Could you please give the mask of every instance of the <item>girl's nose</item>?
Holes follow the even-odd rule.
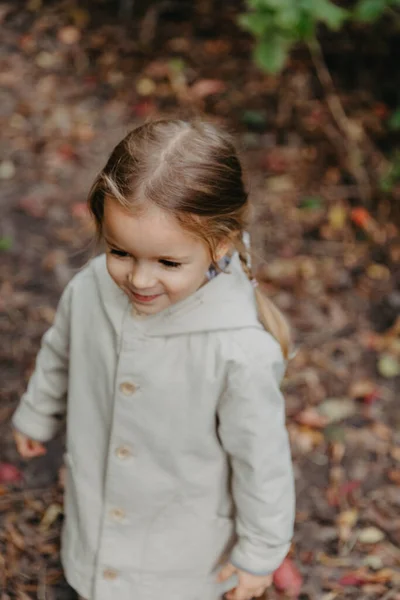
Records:
[[[137,264],[128,276],[128,280],[131,286],[138,290],[142,290],[150,288],[154,285],[154,278],[152,274],[152,270],[143,266],[139,267]]]

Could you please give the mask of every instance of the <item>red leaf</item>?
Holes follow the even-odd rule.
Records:
[[[349,573],[345,575],[339,580],[339,584],[346,586],[358,586],[363,585],[366,581],[365,577],[359,574],[355,573]]]
[[[342,484],[339,489],[339,495],[340,497],[344,497],[350,494],[359,488],[361,484],[361,481],[357,480],[351,480],[353,481],[348,481]]]
[[[261,167],[265,169],[274,173],[285,173],[288,169],[288,160],[278,148],[269,152],[269,153],[262,157],[261,162]]]
[[[377,102],[373,107],[373,111],[377,117],[381,119],[385,119],[387,118],[389,114],[389,110],[388,106],[381,102]]]
[[[17,467],[9,463],[0,463],[0,483],[13,483],[21,481],[22,477],[22,474]]]
[[[292,599],[297,599],[300,593],[302,585],[302,576],[292,560],[289,558],[285,558],[283,562],[274,573],[273,578],[274,585],[278,590],[286,593]]]
[[[74,203],[71,208],[71,212],[74,217],[84,219],[89,217],[90,213],[88,207],[86,203]]]
[[[62,143],[57,149],[57,154],[63,159],[67,161],[70,160],[75,160],[78,158],[76,153],[74,149],[70,144],[66,143]]]
[[[199,80],[192,85],[190,89],[190,92],[193,98],[200,99],[223,92],[226,88],[226,84],[221,80],[207,79]]]
[[[20,199],[19,203],[19,207],[27,214],[35,218],[43,218],[45,215],[45,207],[43,199],[37,196],[33,195],[28,195]]]
[[[351,210],[351,220],[358,226],[362,228],[365,228],[371,223],[372,219],[371,215],[368,212],[365,208],[362,207],[358,207]]]
[[[381,397],[379,391],[377,389],[364,396],[363,400],[365,404],[369,405],[373,404],[377,401],[381,399]]]
[[[143,101],[136,104],[131,107],[131,110],[133,114],[141,118],[145,118],[155,113],[156,108],[155,103],[150,100],[143,100]]]

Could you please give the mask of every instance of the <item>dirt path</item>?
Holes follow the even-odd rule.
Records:
[[[261,280],[293,324],[299,350],[288,371],[285,388],[297,483],[298,509],[296,533],[291,556],[303,576],[302,600],[400,599],[400,460],[400,413],[395,392],[399,379],[399,270],[400,248],[396,226],[388,219],[385,202],[369,213],[360,209],[352,182],[340,167],[324,133],[328,116],[319,99],[307,59],[300,57],[281,78],[263,76],[251,65],[249,40],[236,29],[237,4],[207,13],[207,3],[171,5],[154,20],[138,3],[130,27],[119,25],[110,5],[99,5],[90,13],[70,2],[35,3],[1,4],[3,70],[0,75],[0,106],[4,117],[3,138],[0,244],[2,250],[0,272],[1,346],[0,463],[14,463],[23,472],[23,482],[0,485],[0,599],[61,599],[73,597],[62,577],[58,556],[59,531],[62,520],[62,490],[57,477],[62,458],[62,440],[53,441],[46,457],[25,464],[16,457],[8,421],[32,369],[40,338],[52,321],[57,300],[64,285],[89,256],[91,232],[83,204],[93,176],[122,134],[144,118],[176,111],[202,113],[236,131],[248,172],[255,207],[253,236]],[[369,118],[379,120],[371,91],[367,89]],[[356,107],[360,97],[355,93],[351,100]],[[283,597],[273,590],[268,598]]]

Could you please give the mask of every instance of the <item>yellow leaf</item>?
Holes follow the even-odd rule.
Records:
[[[366,544],[375,544],[383,540],[385,536],[384,532],[379,529],[375,527],[371,526],[363,529],[358,534],[358,539],[361,543]]]
[[[376,263],[372,263],[374,264],[369,265],[367,269],[367,274],[371,279],[379,281],[386,281],[390,279],[390,272],[388,268],[384,265]]]
[[[337,205],[339,206],[334,206],[329,210],[328,217],[329,222],[331,226],[335,229],[342,229],[346,223],[347,217],[347,213],[343,206]]]
[[[137,91],[139,95],[144,96],[150,95],[155,92],[156,88],[156,85],[153,80],[152,80],[148,78],[141,78],[143,79],[139,79],[136,85],[136,91]]]
[[[54,522],[63,511],[62,506],[56,503],[54,503],[49,506],[45,512],[40,524],[39,527],[41,531],[47,531]]]

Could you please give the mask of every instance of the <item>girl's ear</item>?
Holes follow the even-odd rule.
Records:
[[[233,244],[231,240],[227,238],[225,238],[225,239],[218,243],[215,254],[216,260],[217,262],[221,259],[232,250],[233,246]]]

